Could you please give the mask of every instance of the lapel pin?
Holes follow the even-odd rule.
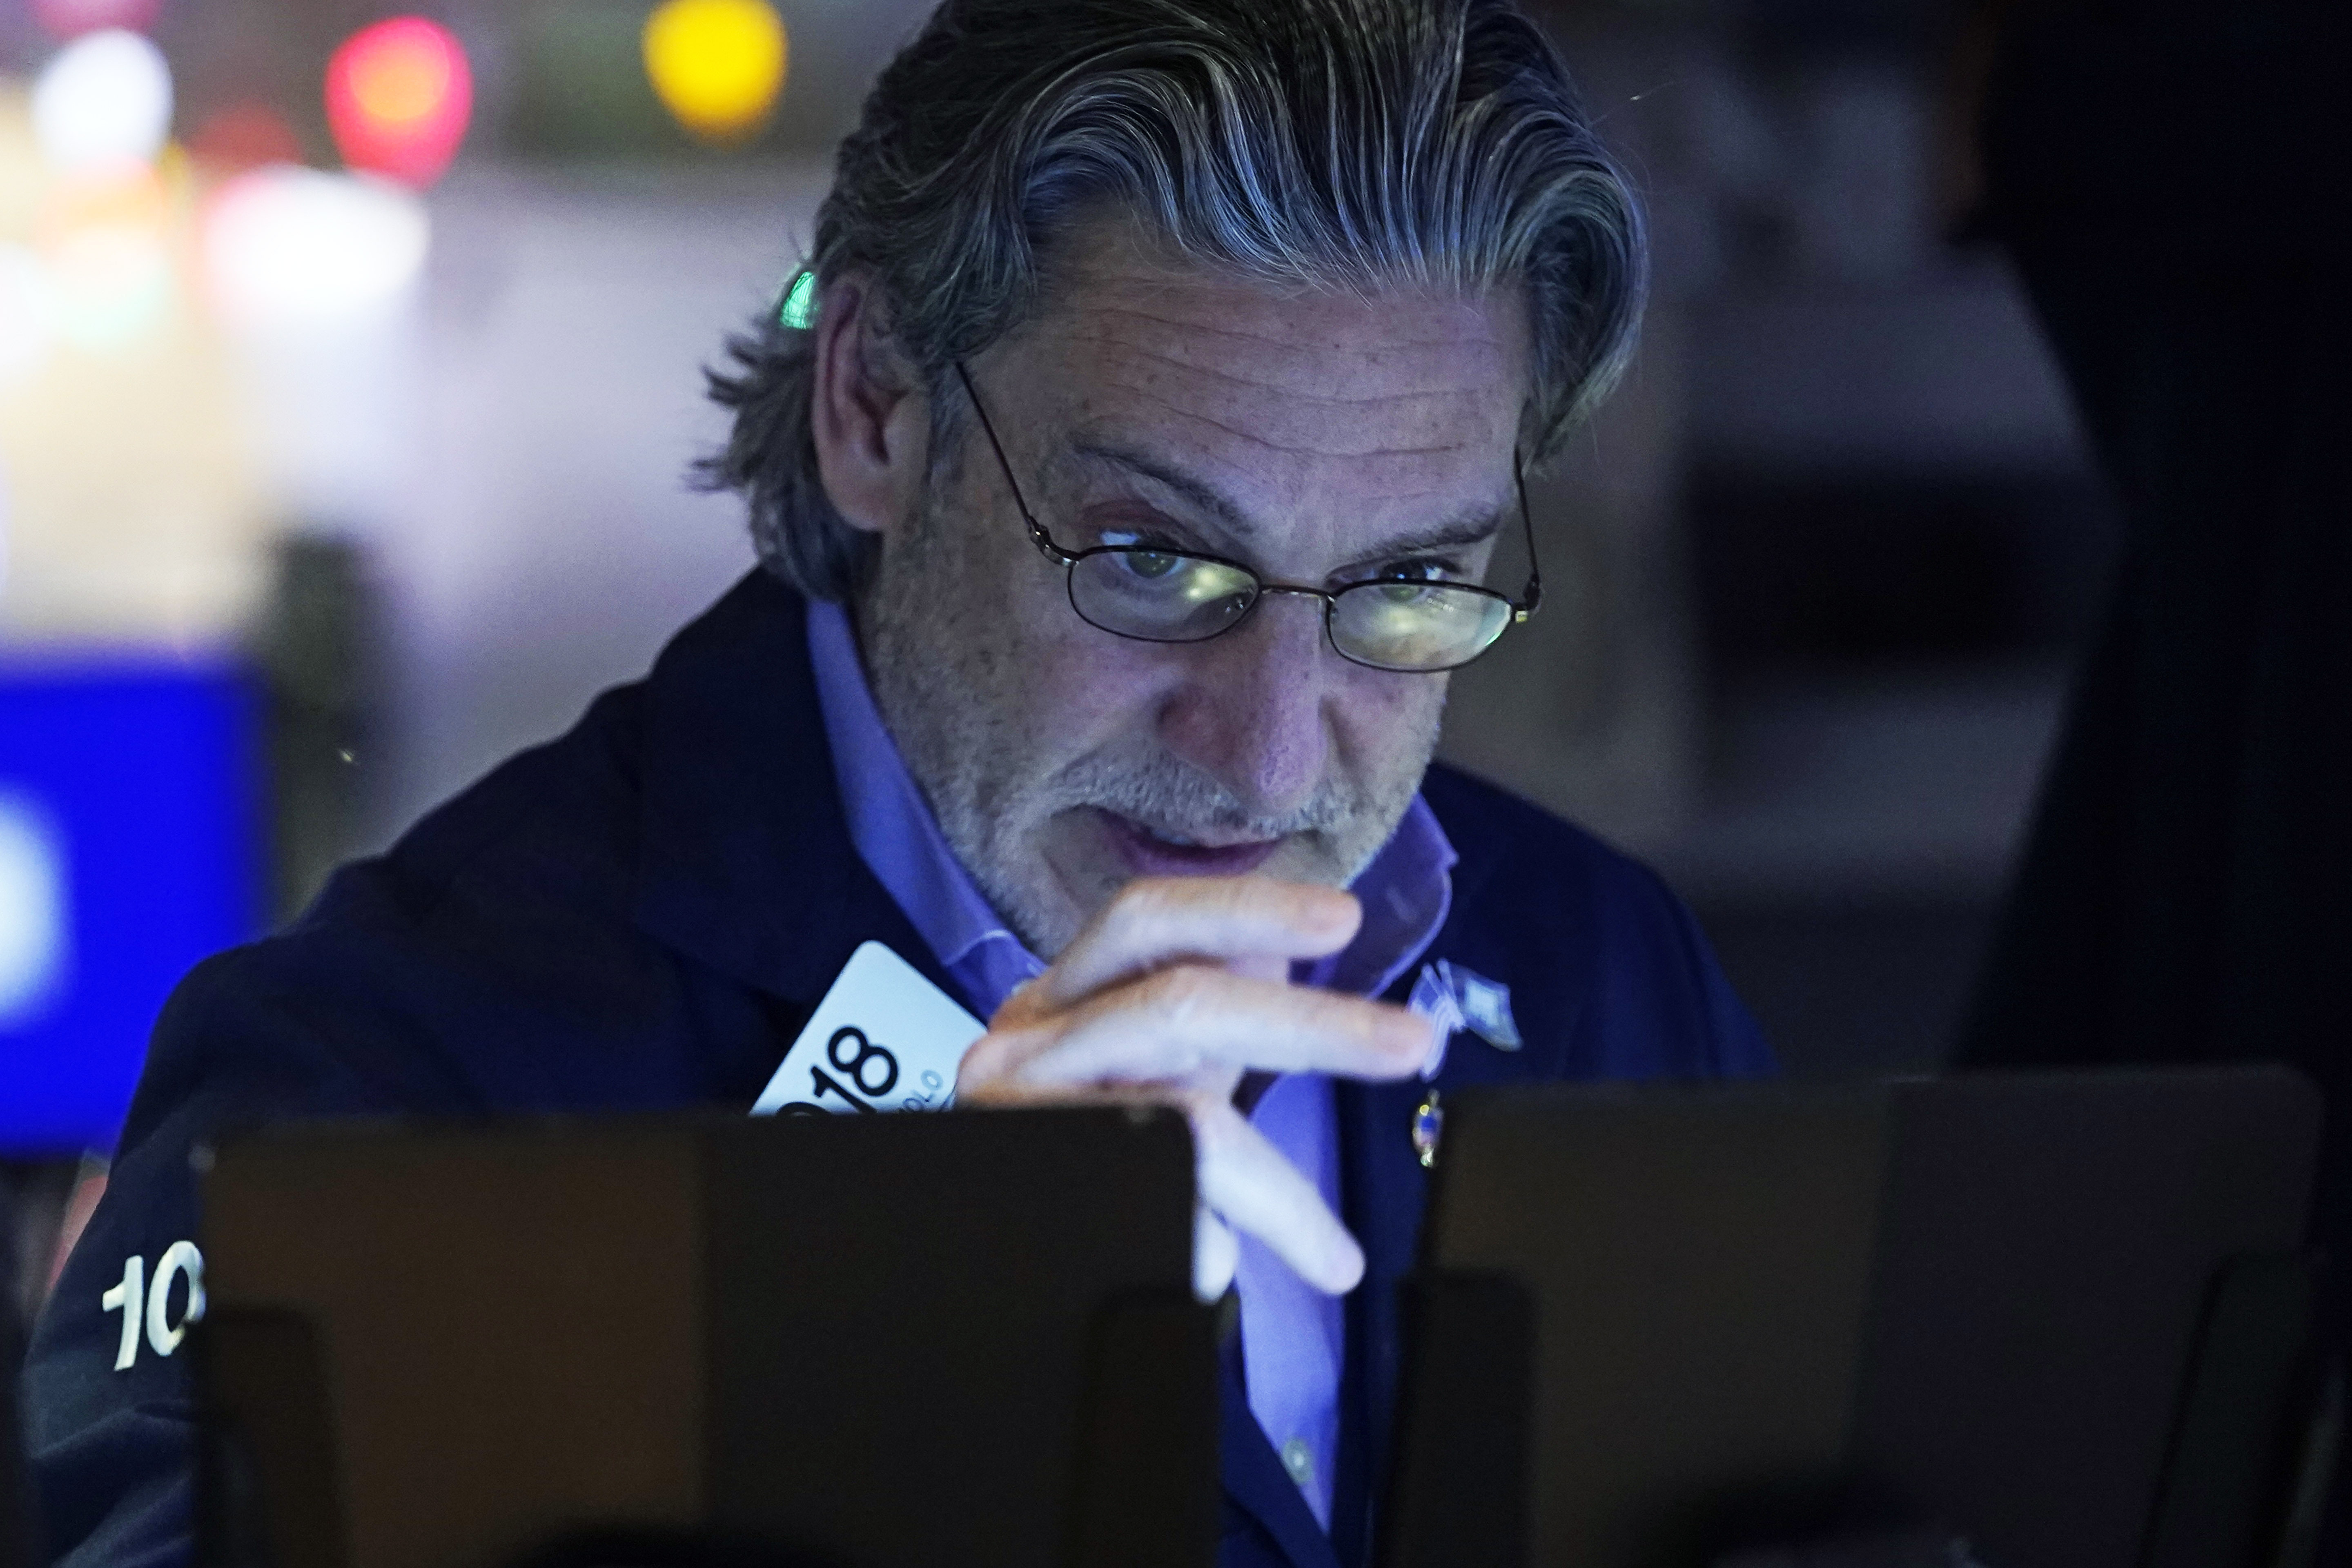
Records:
[[[1449,964],[1448,968],[1459,1002],[1461,1012],[1470,1030],[1499,1050],[1517,1051],[1523,1043],[1511,1011],[1508,987],[1462,967]]]
[[[1414,986],[1407,1005],[1440,1022],[1448,1032],[1468,1030],[1499,1050],[1517,1051],[1524,1045],[1511,1010],[1509,987],[1447,960],[1435,960],[1425,965]],[[1434,1067],[1423,1077],[1434,1077]]]
[[[1410,1130],[1411,1143],[1422,1166],[1425,1169],[1433,1167],[1443,1126],[1444,1113],[1438,1090],[1432,1087],[1413,1110]]]

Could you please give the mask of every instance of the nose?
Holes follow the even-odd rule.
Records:
[[[1217,778],[1255,810],[1271,815],[1297,807],[1311,796],[1324,777],[1329,749],[1325,708],[1334,656],[1326,645],[1320,603],[1311,597],[1270,591],[1244,623],[1218,638],[1186,647],[1191,662],[1188,677],[1166,703],[1160,717],[1160,739],[1178,755]]]

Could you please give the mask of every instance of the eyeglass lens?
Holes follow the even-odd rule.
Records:
[[[1227,629],[1251,609],[1261,591],[1256,578],[1229,563],[1168,552],[1121,548],[1086,552],[1070,564],[1071,605],[1087,622],[1115,634],[1152,642],[1203,641]],[[1470,586],[1431,583],[1377,582],[1354,584],[1336,595],[1326,621],[1335,647],[1356,662],[1399,671],[1433,671],[1469,662],[1496,640],[1508,624],[1512,606],[1499,596]]]
[[[1410,583],[1370,583],[1352,585],[1337,595],[1328,621],[1333,644],[1361,662],[1396,670],[1436,670],[1468,662],[1495,642],[1509,624],[1512,606],[1499,596],[1465,586]]]

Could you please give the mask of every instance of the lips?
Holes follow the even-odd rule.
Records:
[[[1162,876],[1244,875],[1257,868],[1282,846],[1281,838],[1218,846],[1176,844],[1158,837],[1129,819],[1111,812],[1098,810],[1094,813],[1111,845],[1134,876]]]

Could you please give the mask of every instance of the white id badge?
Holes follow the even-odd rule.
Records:
[[[872,940],[860,944],[824,997],[752,1108],[752,1114],[806,1114],[942,1110],[951,1100],[958,1067],[966,1049],[985,1032],[985,1026],[886,945]]]

